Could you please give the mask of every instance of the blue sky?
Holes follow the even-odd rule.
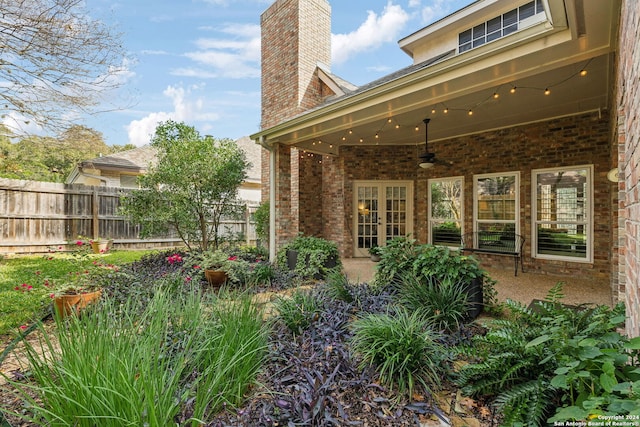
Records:
[[[260,15],[274,0],[100,0],[86,0],[87,8],[92,15],[116,27],[121,34],[130,57],[123,65],[123,85],[117,92],[109,94],[101,108],[104,112],[88,118],[82,123],[101,132],[108,145],[132,143],[139,146],[148,143],[158,121],[170,119],[187,123],[202,133],[219,138],[237,138],[260,131]],[[356,85],[364,84],[411,64],[411,58],[398,48],[398,40],[443,17],[469,4],[472,0],[330,0],[332,11],[332,72]]]

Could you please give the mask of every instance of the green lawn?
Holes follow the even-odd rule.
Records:
[[[74,276],[95,268],[103,268],[102,265],[123,265],[137,260],[150,251],[114,251],[104,254],[84,254],[80,256],[70,254],[54,253],[50,254],[8,257],[0,259],[0,336],[11,332],[40,318],[50,310],[51,300],[51,294],[67,282],[72,281]]]

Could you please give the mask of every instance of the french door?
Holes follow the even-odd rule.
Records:
[[[354,189],[354,256],[368,256],[368,249],[375,246],[384,246],[386,241],[394,237],[410,235],[413,231],[413,181],[355,181]]]

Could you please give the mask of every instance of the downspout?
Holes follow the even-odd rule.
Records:
[[[268,144],[263,136],[260,136],[258,143],[270,152],[269,159],[269,258],[270,262],[275,263],[276,261],[276,163],[277,165],[276,158],[277,152],[272,145]]]

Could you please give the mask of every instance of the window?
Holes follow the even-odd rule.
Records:
[[[463,52],[508,35],[534,23],[541,22],[545,19],[544,10],[542,0],[534,0],[490,20],[477,25],[472,28],[459,33],[459,53]]]
[[[519,172],[510,172],[509,173],[478,175],[474,177],[474,231],[493,231],[519,234],[519,223],[518,219],[519,207]]]
[[[534,236],[534,257],[589,262],[592,258],[591,242],[592,238],[591,208],[592,186],[592,166],[578,166],[578,167],[537,170],[532,171],[532,181],[535,185],[533,190]]]
[[[463,177],[455,177],[453,178],[437,179],[429,180],[428,196],[429,198],[429,229],[430,243],[437,245],[443,245],[455,247],[460,247],[462,231],[463,207]]]
[[[132,175],[120,175],[120,186],[124,188],[139,188],[138,181],[138,176]]]

